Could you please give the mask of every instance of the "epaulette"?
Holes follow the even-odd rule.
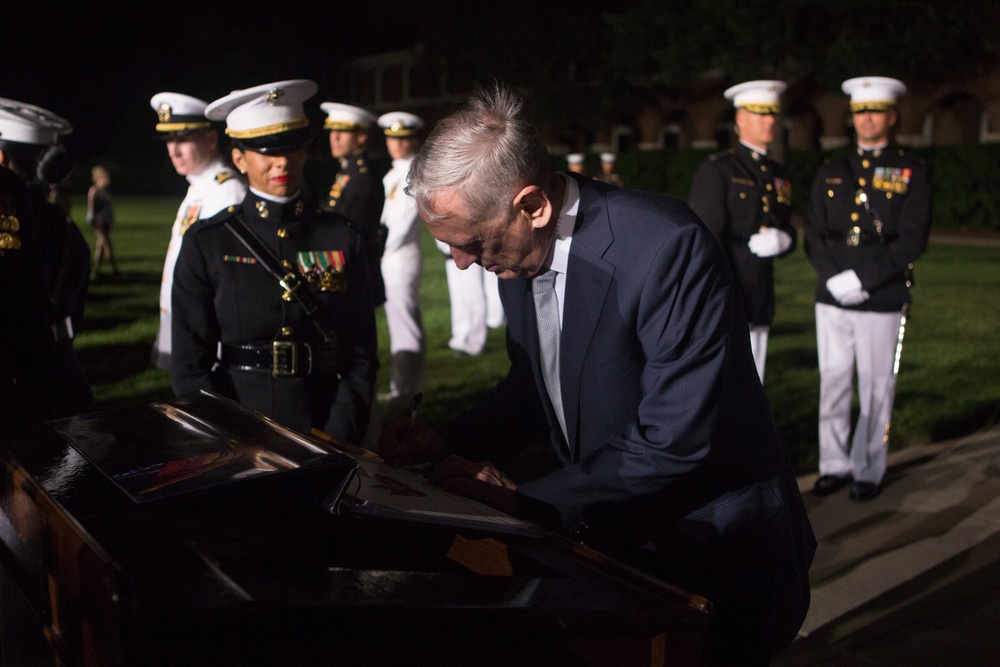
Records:
[[[716,161],[725,158],[729,158],[735,155],[735,150],[732,148],[730,148],[711,154],[708,159],[711,161]]]
[[[240,206],[234,204],[207,218],[203,218],[198,220],[188,229],[186,233],[196,233],[202,229],[218,224],[234,216],[239,211]]]
[[[225,172],[220,172],[215,176],[215,180],[217,184],[221,184],[235,177],[235,173],[227,171]]]

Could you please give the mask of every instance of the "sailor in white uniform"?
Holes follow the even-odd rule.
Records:
[[[165,143],[167,151],[176,172],[188,180],[189,188],[173,223],[163,269],[160,294],[160,326],[153,346],[152,359],[156,367],[169,371],[171,348],[171,295],[174,269],[180,249],[184,232],[196,220],[210,217],[229,206],[239,204],[245,198],[246,186],[235,170],[225,164],[219,152],[218,132],[204,114],[207,102],[187,95],[169,92],[162,92],[153,96],[150,102],[157,115],[156,133]]]
[[[421,220],[413,198],[405,193],[409,168],[418,147],[418,133],[424,124],[421,118],[411,113],[397,111],[384,114],[376,120],[383,133],[393,165],[383,179],[385,198],[381,220],[388,230],[384,252],[381,259],[381,270],[386,292],[385,310],[390,340],[391,366],[390,391],[384,398],[400,406],[408,405],[413,395],[423,391],[426,372],[424,334],[421,315],[420,290],[422,279],[422,257],[420,245]]]

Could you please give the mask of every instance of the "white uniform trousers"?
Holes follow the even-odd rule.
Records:
[[[818,303],[815,308],[820,379],[819,444],[820,451],[819,474],[824,475],[852,476],[855,481],[880,484],[885,473],[888,443],[884,442],[885,427],[892,409],[890,391],[901,313],[855,311]],[[851,408],[855,367],[857,371],[859,414],[849,448]]]
[[[749,331],[752,354],[761,383],[763,384],[769,332],[769,326],[751,326]]]
[[[381,269],[386,291],[385,313],[388,327],[392,360],[392,375],[390,381],[390,392],[392,396],[400,396],[408,400],[413,394],[423,391],[426,378],[424,337],[420,301],[420,288],[422,277],[422,258],[419,243],[408,243],[388,254],[384,255],[381,261]]]
[[[484,270],[480,265],[474,264],[463,270],[458,268],[453,259],[448,257],[445,261],[451,312],[451,337],[448,344],[449,348],[474,356],[480,354],[484,348],[487,338],[487,329],[502,326],[505,320],[503,309],[500,301],[496,275]]]

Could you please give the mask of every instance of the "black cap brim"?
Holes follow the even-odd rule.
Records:
[[[308,128],[300,128],[291,131],[251,138],[243,138],[235,140],[236,146],[243,150],[248,150],[264,154],[293,150],[305,147],[312,141],[312,134]]]

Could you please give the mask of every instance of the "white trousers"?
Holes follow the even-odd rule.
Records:
[[[422,261],[419,244],[405,245],[391,253],[384,255],[381,261],[381,268],[386,294],[385,310],[390,342],[390,352],[393,358],[390,385],[392,395],[410,396],[423,390],[425,381],[425,352],[420,299],[420,288],[422,276]]]
[[[487,328],[498,328],[504,324],[505,318],[498,291],[498,279],[495,274],[484,270],[479,264],[473,264],[464,270],[459,269],[452,258],[446,258],[445,262],[451,310],[451,338],[448,344],[449,348],[474,356],[481,353],[485,345],[487,337]]]
[[[769,332],[769,326],[751,326],[749,331],[752,354],[761,383],[763,384]]]
[[[884,442],[885,428],[892,410],[890,391],[901,313],[853,311],[825,304],[815,304],[820,378],[819,443],[819,471],[821,475],[852,475],[855,481],[879,484],[885,474],[888,443]],[[851,408],[855,368],[857,373],[859,415],[849,447]]]

